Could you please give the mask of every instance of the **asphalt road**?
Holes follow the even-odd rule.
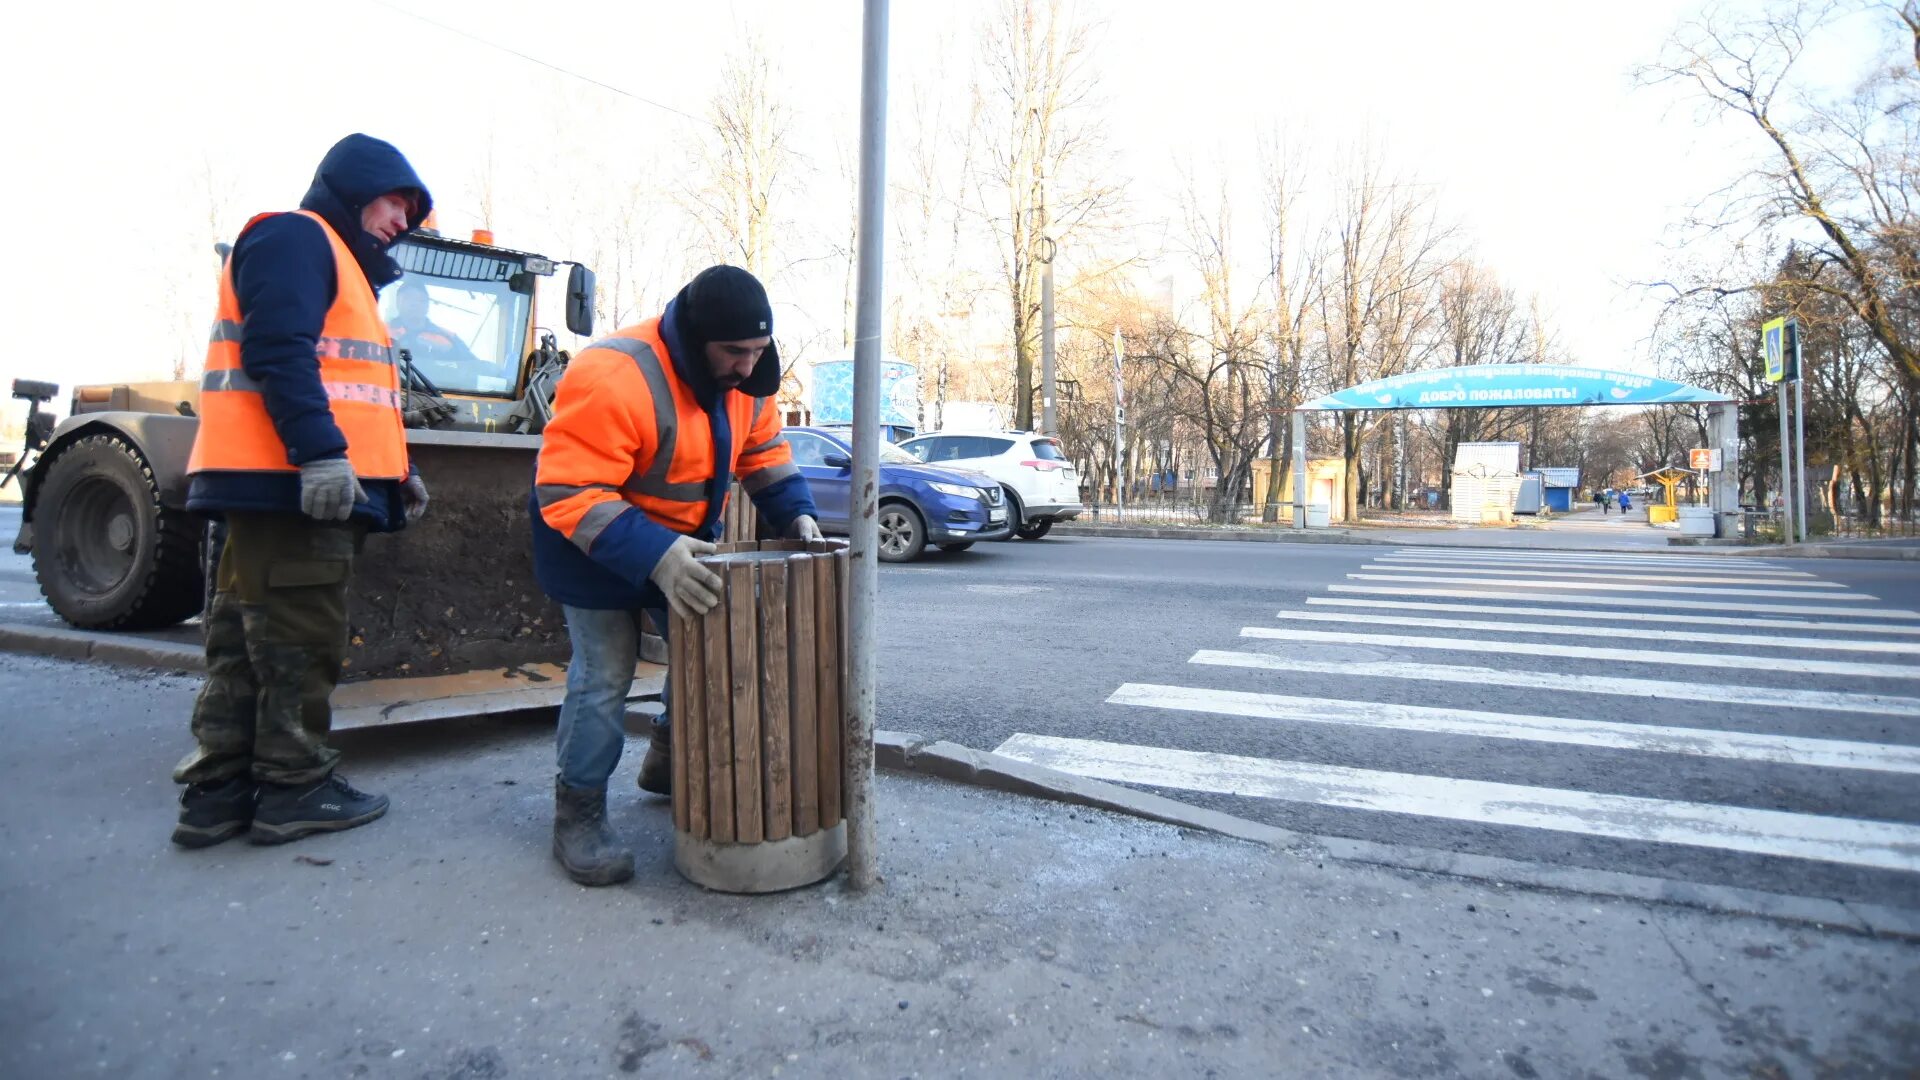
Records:
[[[1597,553],[1062,538],[985,545],[881,570],[879,724],[1124,782],[1305,833],[1898,907],[1920,908],[1920,566],[1897,561],[1722,558],[1648,552]],[[58,623],[40,601],[28,560],[0,548],[0,622]],[[0,506],[0,536],[11,540],[19,511]]]
[[[1702,559],[1677,554],[1445,551],[1333,545],[1208,543],[1063,537],[999,544],[882,572],[880,724],[1162,790],[1176,797],[1303,832],[1867,903],[1920,908],[1920,567],[1898,561]],[[1608,693],[1564,677],[1638,680]],[[1238,665],[1277,662],[1283,670],[1193,662],[1205,650]],[[1761,641],[1663,640],[1654,633],[1757,638]],[[1243,628],[1263,628],[1308,639],[1245,638]],[[1791,620],[1868,629],[1815,629],[1769,625]],[[1577,655],[1522,655],[1512,650],[1543,645]],[[1407,619],[1486,624],[1477,627],[1410,625]],[[1481,607],[1481,612],[1407,607],[1405,603]],[[1308,699],[1291,714],[1272,695]],[[1846,615],[1788,614],[1794,608],[1840,610]],[[1578,655],[1591,648],[1633,650],[1623,655]],[[1587,602],[1544,599],[1563,594],[1601,598]],[[1520,786],[1494,790],[1449,780]],[[1648,724],[1691,731],[1649,734]],[[1553,635],[1530,627],[1576,627]],[[1109,701],[1125,685],[1131,701]]]

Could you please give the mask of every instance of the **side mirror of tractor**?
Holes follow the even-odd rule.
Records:
[[[567,283],[566,324],[571,333],[581,336],[590,336],[593,332],[594,314],[595,275],[589,268],[575,263],[570,270]]]

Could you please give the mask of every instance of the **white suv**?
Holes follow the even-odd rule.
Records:
[[[1020,539],[1036,540],[1044,536],[1056,521],[1072,520],[1082,513],[1077,472],[1055,438],[1028,431],[943,431],[922,435],[901,443],[900,448],[927,463],[979,471],[1000,482],[1009,495],[1009,516]]]

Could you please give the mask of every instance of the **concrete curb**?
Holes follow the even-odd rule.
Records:
[[[880,768],[920,774],[993,790],[1102,809],[1260,844],[1299,856],[1489,882],[1500,888],[1508,886],[1628,899],[1840,929],[1863,935],[1920,940],[1920,910],[1864,905],[1608,871],[1333,837],[1309,836],[1120,785],[1094,780],[947,742],[895,731],[875,732],[876,763]]]
[[[173,671],[204,671],[204,651],[200,645],[159,641],[62,628],[0,624],[0,651],[39,655],[71,660],[100,662],[124,666]]]
[[[1217,530],[1173,527],[1157,528],[1056,525],[1051,531],[1052,535],[1110,537],[1117,538],[1200,540],[1266,543],[1329,543],[1398,546],[1401,542],[1354,535],[1341,531],[1322,530],[1297,532],[1289,530],[1260,531],[1223,529]]]

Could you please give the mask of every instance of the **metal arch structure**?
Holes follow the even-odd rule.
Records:
[[[1722,474],[1738,477],[1739,443],[1737,397],[1653,376],[1566,365],[1536,364],[1498,364],[1465,366],[1412,372],[1359,384],[1329,394],[1295,408],[1292,419],[1293,529],[1306,529],[1306,419],[1307,413],[1472,408],[1686,404],[1707,405],[1709,412],[1709,441],[1721,450]],[[1738,483],[1712,484],[1710,500],[1719,537],[1735,536],[1739,526]]]

